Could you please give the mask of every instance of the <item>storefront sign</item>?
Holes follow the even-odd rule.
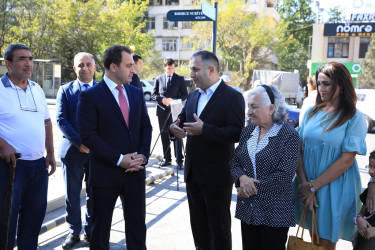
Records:
[[[350,74],[355,74],[353,75],[359,74],[363,71],[362,70],[360,63],[359,62],[357,63],[341,63],[345,65],[348,70],[349,70]],[[311,75],[315,75],[315,72],[322,66],[326,64],[327,63],[312,63],[311,66]]]
[[[375,22],[375,13],[358,13],[354,14],[351,14],[351,21],[356,22]]]
[[[329,24],[325,24],[324,27],[324,36],[340,36],[344,37],[355,36],[359,36],[366,37],[375,36],[375,23],[331,23]]]
[[[355,87],[357,87],[357,83],[356,85],[357,79],[357,75],[362,73],[362,70],[361,65],[358,61],[358,63],[341,63],[346,66],[346,67],[349,71],[352,77],[353,81]],[[311,71],[311,76],[315,76],[316,71],[322,66],[326,64],[327,63],[311,63],[311,68],[310,73]]]

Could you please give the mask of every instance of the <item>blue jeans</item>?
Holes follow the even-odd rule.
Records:
[[[47,204],[48,173],[45,167],[45,160],[43,156],[41,159],[31,161],[25,160],[17,160],[12,198],[12,202],[9,227],[8,246],[8,250],[13,249],[15,242],[16,230],[17,228],[17,241],[18,249],[23,250],[23,249],[28,250],[37,249],[39,232],[45,215]],[[5,213],[5,204],[7,189],[9,174],[9,166],[2,160],[0,160],[0,235],[3,236],[3,228]]]
[[[80,234],[82,229],[81,210],[80,199],[80,195],[82,187],[82,181],[85,175],[86,179],[84,180],[88,180],[88,168],[89,158],[88,154],[81,153],[74,147],[69,149],[66,157],[61,159],[65,186],[66,200],[66,209],[67,221],[69,228],[69,232],[73,234]],[[91,187],[89,186],[87,181],[86,182],[86,221],[84,225],[84,230],[87,235],[91,235],[91,225],[92,203]]]

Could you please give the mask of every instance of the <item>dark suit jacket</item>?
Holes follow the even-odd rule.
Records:
[[[148,158],[150,150],[152,128],[143,95],[140,89],[128,84],[124,84],[127,94],[130,108],[129,119],[129,128],[122,115],[119,105],[103,79],[95,86],[82,93],[79,98],[77,117],[79,130],[83,144],[87,146],[90,150],[90,170],[89,183],[93,186],[116,186],[124,184],[128,175],[143,175],[138,177],[145,179],[145,170],[132,173],[125,173],[124,169],[116,165],[121,154],[126,154],[136,152],[143,155]]]
[[[157,116],[164,115],[165,112],[169,113],[170,109],[170,106],[165,106],[162,102],[162,98],[182,99],[182,101],[186,100],[188,96],[187,88],[183,76],[173,73],[171,81],[171,85],[166,88],[165,85],[167,78],[166,74],[161,75],[156,78],[154,87],[152,95],[152,99],[158,102],[157,111]]]
[[[239,141],[240,134],[244,124],[244,100],[241,94],[221,81],[218,87],[200,115],[200,119],[204,122],[202,134],[198,136],[188,136],[186,146],[185,173],[185,181],[189,181],[189,176],[202,185],[214,186],[227,185],[234,182],[230,172],[229,163],[232,157],[234,150],[234,143]],[[185,105],[179,117],[181,128],[184,122],[196,122],[192,114],[197,113],[197,105],[200,94],[198,90],[191,92]]]
[[[137,87],[141,89],[142,89],[142,83],[139,78],[137,74],[134,73],[132,77],[132,82],[131,80],[130,85]]]
[[[78,98],[82,90],[77,79],[67,84],[61,86],[57,94],[56,101],[56,118],[58,126],[62,132],[63,136],[61,140],[58,155],[60,158],[64,158],[71,147],[75,147],[78,149],[80,148],[81,142],[78,130],[76,114],[78,102]],[[98,84],[94,80],[93,85]]]

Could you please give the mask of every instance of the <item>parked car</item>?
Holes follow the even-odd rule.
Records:
[[[359,110],[365,115],[366,123],[368,131],[371,131],[375,124],[375,89],[355,89],[357,96],[358,97],[356,106],[358,110]]]
[[[287,108],[286,108],[288,116],[286,123],[291,125],[291,126],[295,128],[299,126],[299,121],[300,109],[298,108],[294,108],[291,106],[287,105]]]
[[[153,90],[154,87],[149,81],[145,80],[141,80],[142,84],[142,87],[144,95],[145,101],[150,101],[151,99],[151,94]]]

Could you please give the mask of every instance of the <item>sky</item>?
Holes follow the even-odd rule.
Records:
[[[350,14],[355,13],[375,13],[375,0],[320,0],[320,8],[325,8],[324,19],[328,19],[328,13],[327,13],[331,7],[339,6],[343,9],[345,10],[345,16],[348,21],[350,18]],[[315,12],[315,4],[313,4],[314,8],[313,9]]]

